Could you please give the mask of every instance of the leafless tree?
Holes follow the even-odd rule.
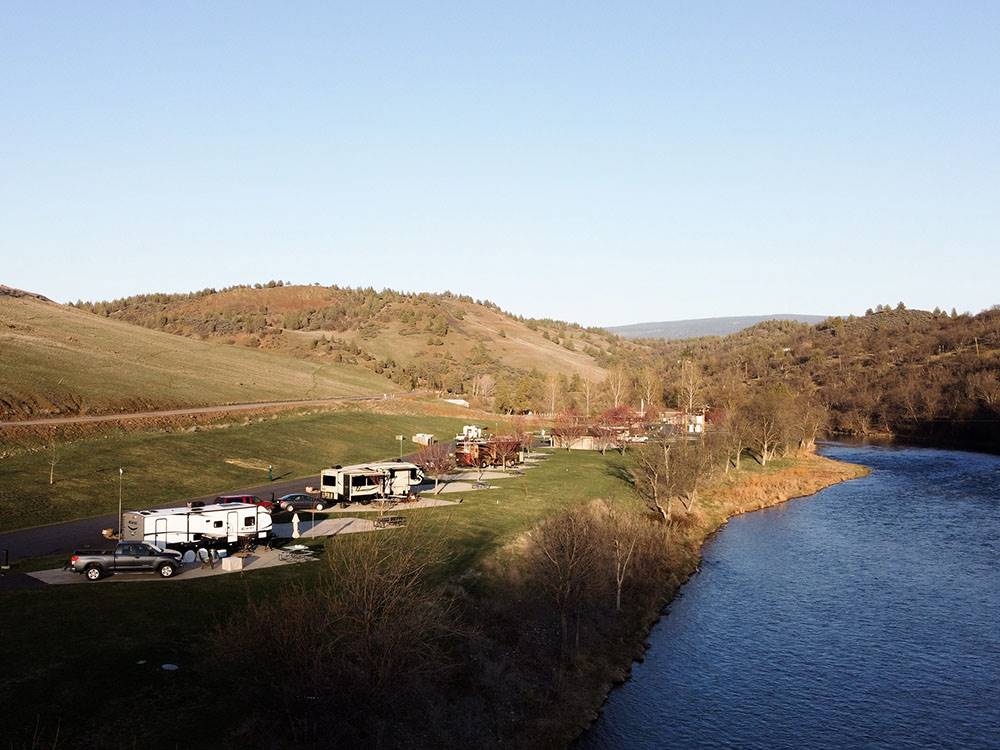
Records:
[[[670,523],[672,515],[672,501],[668,480],[670,466],[669,445],[665,440],[657,440],[638,445],[632,454],[635,467],[634,476],[636,490],[645,501],[648,507],[664,521]]]
[[[654,411],[658,411],[660,404],[663,387],[663,382],[660,373],[654,367],[646,367],[640,372],[637,383],[639,392],[645,408],[645,412]]]
[[[564,656],[568,651],[569,621],[570,614],[577,613],[590,579],[597,557],[591,517],[585,513],[576,513],[553,518],[543,522],[529,534],[531,545],[528,550],[528,555],[535,560],[536,566],[542,573],[540,580],[544,589],[548,592],[559,615],[560,627],[560,651]],[[577,617],[576,642],[579,646],[579,617]]]
[[[512,463],[516,462],[522,449],[522,442],[517,436],[511,435],[497,435],[490,441],[491,449],[496,460],[499,460],[503,469],[507,469],[508,463]]]
[[[608,374],[604,382],[606,388],[611,399],[613,408],[617,409],[622,404],[628,385],[628,377],[624,367],[620,365],[611,370]]]
[[[740,410],[740,417],[745,423],[750,446],[757,454],[760,464],[764,467],[774,455],[780,445],[784,432],[790,395],[785,388],[772,387],[754,394]]]
[[[414,462],[422,467],[426,475],[433,478],[435,483],[434,488],[435,494],[437,494],[441,476],[450,472],[456,468],[455,454],[448,443],[433,443],[426,446],[416,455]]]
[[[49,478],[49,484],[50,486],[54,484],[54,474],[55,468],[61,460],[61,458],[58,452],[58,444],[54,441],[50,443],[48,454]]]
[[[686,360],[682,363],[678,383],[678,406],[687,417],[704,408],[703,397],[704,382],[699,368],[691,360]]]
[[[640,536],[637,518],[627,515],[609,506],[607,512],[607,527],[611,545],[615,590],[615,612],[621,612],[622,606],[622,590]]]
[[[582,383],[582,387],[585,404],[585,417],[589,418],[591,414],[592,404],[592,400],[594,393],[594,383],[589,378],[585,378]]]
[[[563,440],[565,449],[570,450],[573,446],[586,432],[586,427],[576,412],[569,410],[560,414],[553,429],[553,434],[559,436]]]

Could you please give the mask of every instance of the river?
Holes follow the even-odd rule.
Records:
[[[678,748],[1000,748],[1000,456],[932,449],[831,444],[822,448],[824,455],[872,467],[869,477],[830,487],[810,497],[735,518],[705,545],[703,565],[653,630],[644,662],[635,666],[630,680],[611,694],[602,716],[578,743],[579,750]]]

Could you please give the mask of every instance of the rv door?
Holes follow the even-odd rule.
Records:
[[[157,518],[155,522],[154,544],[162,549],[166,549],[167,539],[167,530],[168,522],[167,518]]]
[[[238,512],[232,511],[227,514],[227,542],[231,544],[236,542],[238,538],[238,531],[239,525]]]

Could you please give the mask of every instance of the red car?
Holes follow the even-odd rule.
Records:
[[[218,496],[215,503],[240,503],[259,506],[273,512],[279,510],[278,504],[271,500],[265,500],[253,495],[231,495],[227,496]]]

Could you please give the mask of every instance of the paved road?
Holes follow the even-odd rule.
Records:
[[[0,534],[0,557],[3,550],[7,549],[11,561],[23,558],[69,553],[74,549],[86,546],[105,546],[109,543],[101,534],[102,529],[119,527],[116,513],[102,516],[64,522],[30,529],[24,529]],[[249,494],[268,499],[272,493],[277,497],[293,492],[302,492],[306,486],[319,487],[319,474],[302,478],[280,480],[232,491],[224,494]],[[222,492],[194,498],[189,500],[213,501]],[[159,507],[180,507],[186,505],[187,500],[167,504]],[[404,456],[404,460],[413,460],[415,453]]]
[[[258,402],[165,410],[129,413],[123,414],[93,415],[31,419],[27,420],[0,421],[0,427],[17,426],[37,426],[103,422],[148,418],[166,417],[249,411],[262,408],[281,407],[318,406],[339,403],[378,400],[383,400],[385,395],[371,396],[341,397],[324,399]]]
[[[8,550],[11,561],[23,558],[68,553],[74,549],[89,546],[105,546],[109,543],[101,534],[102,529],[119,527],[116,513],[102,516],[64,522],[35,528],[19,530],[0,534],[0,550]],[[306,485],[319,486],[319,475],[292,480],[278,481],[234,491],[226,494],[253,494],[263,498],[269,498],[272,492],[278,497],[293,492],[303,491]],[[212,502],[219,493],[193,499]],[[183,507],[187,501],[167,504],[163,507]]]

